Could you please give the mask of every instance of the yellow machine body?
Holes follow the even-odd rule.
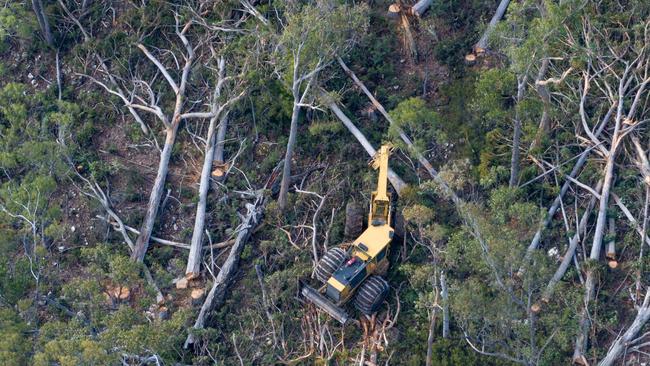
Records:
[[[391,213],[390,194],[387,189],[388,177],[388,161],[392,147],[384,144],[376,154],[371,163],[373,168],[379,170],[377,189],[372,193],[367,228],[352,244],[351,259],[344,267],[335,272],[327,282],[326,295],[338,304],[342,304],[349,300],[355,290],[368,276],[384,272],[388,267],[388,250],[393,237],[394,230],[391,226]]]

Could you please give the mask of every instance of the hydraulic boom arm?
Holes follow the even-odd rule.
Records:
[[[379,170],[378,179],[377,190],[373,192],[371,202],[371,208],[369,218],[369,225],[375,226],[380,225],[389,224],[390,215],[389,211],[390,199],[387,189],[388,177],[388,160],[393,146],[387,145],[382,145],[380,149],[373,158],[372,163],[372,167]]]

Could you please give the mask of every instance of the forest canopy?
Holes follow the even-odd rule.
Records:
[[[529,365],[645,365],[650,359],[650,302],[648,217],[650,204],[650,5],[647,1],[533,0],[416,1],[288,0],[163,1],[24,0],[0,3],[0,253],[0,365]],[[337,309],[335,316],[303,291],[307,286]],[[342,278],[358,268],[351,280],[343,285]]]

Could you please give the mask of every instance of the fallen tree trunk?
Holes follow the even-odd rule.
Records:
[[[618,337],[610,347],[605,357],[600,361],[599,366],[609,366],[614,364],[614,363],[634,340],[636,336],[650,318],[650,289],[646,293],[644,301],[642,305],[638,310],[637,314],[633,322],[628,329],[624,332],[622,336]]]
[[[574,256],[577,246],[581,239],[580,233],[584,231],[587,225],[589,217],[594,208],[597,198],[596,196],[592,196],[589,200],[588,206],[582,216],[578,225],[577,231],[570,241],[569,246],[564,256],[560,265],[549,282],[542,296],[542,301],[549,302],[552,295],[553,295],[555,287],[560,280],[561,280],[569,266]],[[598,182],[596,190],[600,190],[602,187],[602,181]]]
[[[131,257],[135,261],[141,263],[144,259],[147,250],[149,246],[150,239],[158,212],[169,168],[169,163],[172,153],[172,149],[176,139],[179,123],[177,122],[170,126],[166,130],[166,137],[164,146],[160,156],[157,173],[150,195],[144,219],[140,229],[140,234],[136,240],[135,247]]]
[[[490,21],[485,31],[482,36],[476,44],[473,51],[475,55],[479,55],[485,52],[490,34],[495,28],[497,24],[503,17],[506,11],[509,4],[510,0],[502,0],[499,5],[494,15]]]
[[[608,232],[609,240],[607,244],[606,257],[607,258],[609,267],[613,269],[617,267],[618,263],[616,259],[615,238],[616,233],[615,224],[615,219],[610,217],[608,221]]]
[[[419,0],[416,4],[404,11],[408,14],[413,15],[420,17],[428,10],[433,3],[433,0]],[[397,18],[402,11],[402,7],[399,4],[395,3],[389,6],[388,13],[389,18]]]
[[[569,175],[563,184],[560,191],[549,208],[546,214],[527,249],[522,263],[525,265],[529,262],[532,255],[539,245],[541,241],[543,231],[548,227],[559,207],[564,196],[570,187],[573,178],[577,176],[586,162],[593,148],[587,148],[582,152]],[[595,134],[595,137],[599,137],[607,124],[614,109],[611,109],[604,118]],[[518,271],[517,276],[521,277],[524,271],[523,264]]]
[[[515,103],[515,113],[513,133],[513,144],[511,154],[511,162],[509,183],[509,187],[512,188],[517,187],[518,183],[520,166],[520,143],[522,131],[522,125],[521,118],[518,106],[523,99],[527,80],[528,78],[527,74],[517,77],[517,93]]]
[[[348,129],[361,144],[371,157],[375,156],[376,150],[369,142],[361,132],[332,100],[328,105],[328,106]],[[391,184],[399,196],[399,193],[406,187],[406,183],[391,169],[389,167],[388,178]]]
[[[216,126],[219,116],[213,116],[210,120],[209,126],[206,138],[206,142],[203,165],[202,167],[199,188],[199,200],[197,204],[196,214],[186,269],[186,276],[199,276],[202,254],[203,230],[205,226],[205,217],[212,165],[216,144],[215,133]]]
[[[246,205],[247,213],[244,217],[241,226],[234,243],[226,260],[222,266],[202,306],[192,329],[204,329],[206,318],[209,313],[220,306],[224,302],[227,290],[231,282],[237,269],[242,251],[246,243],[251,236],[252,232],[262,218],[264,209],[266,204],[266,198],[262,189],[256,193],[254,203]],[[185,350],[195,341],[194,334],[190,331],[184,345]]]
[[[642,238],[642,240],[646,240],[644,242],[650,246],[650,237],[644,233],[642,228],[639,224],[638,220],[633,216],[627,207],[622,201],[618,195],[614,193],[610,193],[614,201],[624,214],[628,220],[630,224],[637,232]]]

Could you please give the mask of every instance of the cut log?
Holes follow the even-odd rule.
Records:
[[[410,15],[414,15],[420,17],[429,9],[433,2],[433,0],[420,0],[410,8],[406,9],[402,9],[402,8],[398,3],[394,3],[389,6],[388,11],[388,17],[390,18],[397,19],[402,11],[403,10]]]
[[[170,312],[168,308],[164,306],[160,306],[162,307],[159,307],[157,313],[156,313],[159,320],[166,320],[170,318]]]
[[[523,264],[528,264],[533,254],[540,244],[542,237],[542,232],[548,227],[557,211],[564,196],[570,187],[572,179],[576,177],[586,162],[593,148],[588,148],[583,151],[562,186],[559,193],[554,200],[540,224],[531,242],[526,250],[524,257]],[[609,117],[605,117],[594,136],[599,137],[607,123]],[[517,276],[523,277],[524,269],[522,264],[517,273]],[[608,115],[612,115],[609,112]]]
[[[417,3],[412,6],[411,11],[412,14],[418,17],[421,17],[429,8],[432,4],[434,0],[419,0]]]
[[[202,301],[204,298],[206,293],[205,289],[199,288],[197,288],[192,290],[190,296],[192,305],[199,305]]]
[[[109,292],[113,298],[119,302],[120,301],[124,301],[129,299],[131,294],[130,290],[128,287],[124,286],[116,286],[109,289]]]
[[[178,279],[177,279],[175,283],[176,288],[179,289],[184,289],[188,288],[189,282],[187,278],[186,277],[182,277]]]
[[[251,236],[252,231],[258,224],[262,217],[266,202],[266,198],[264,197],[263,190],[259,190],[256,194],[254,203],[246,205],[247,213],[244,217],[241,226],[234,243],[226,260],[222,266],[202,306],[192,329],[202,329],[204,328],[207,315],[216,308],[220,307],[224,301],[228,287],[233,280],[234,275],[238,267],[240,257],[246,243]],[[195,342],[194,335],[191,329],[184,344],[184,348],[186,349]],[[270,185],[267,183],[266,188]]]
[[[487,48],[488,44],[488,40],[491,33],[494,29],[499,21],[503,18],[509,4],[510,0],[502,0],[499,5],[494,15],[488,24],[486,29],[482,36],[479,40],[475,45],[473,50],[475,55],[480,55],[484,53]]]
[[[361,132],[333,101],[330,101],[326,103],[328,106],[348,129],[360,143],[371,157],[375,156],[376,150]],[[406,186],[406,183],[389,167],[388,178],[391,184],[397,193],[399,195]],[[323,97],[328,98],[328,96],[323,92]]]
[[[607,257],[609,267],[613,269],[617,267],[618,263],[616,259],[615,238],[616,233],[615,228],[615,222],[614,218],[609,218],[608,226],[608,236],[610,236],[610,240],[607,244],[606,259]]]

